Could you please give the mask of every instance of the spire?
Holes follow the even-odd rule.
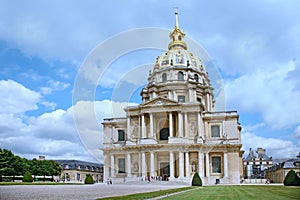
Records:
[[[175,7],[175,28],[179,28],[178,17],[178,7]]]

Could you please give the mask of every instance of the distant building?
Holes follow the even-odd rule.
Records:
[[[244,178],[246,179],[250,179],[265,178],[265,174],[264,173],[265,169],[271,166],[272,166],[273,162],[272,157],[267,156],[266,153],[266,149],[261,148],[257,148],[256,153],[250,148],[249,154],[248,154],[246,158],[243,158],[244,170]]]
[[[101,164],[89,162],[74,160],[56,160],[54,161],[60,163],[61,166],[63,170],[62,171],[61,175],[60,180],[64,181],[75,182],[84,182],[85,179],[87,174],[91,174],[95,182],[103,182],[103,165]]]
[[[265,175],[271,182],[278,183],[283,183],[285,177],[290,170],[294,170],[300,178],[300,151],[297,157],[293,159],[289,159],[283,162],[272,165],[272,166],[265,170]]]

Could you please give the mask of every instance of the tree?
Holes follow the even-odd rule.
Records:
[[[94,182],[93,177],[89,174],[87,174],[85,180],[85,184],[94,184]]]
[[[23,177],[23,182],[33,182],[32,174],[28,171],[26,172],[25,173]]]
[[[286,176],[284,180],[284,185],[287,186],[300,186],[300,179],[297,174],[296,174],[294,170],[290,170]]]
[[[193,177],[192,182],[192,186],[202,186],[202,181],[198,173],[196,172]]]

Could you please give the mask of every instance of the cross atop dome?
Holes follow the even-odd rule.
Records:
[[[171,42],[169,44],[168,48],[169,50],[174,49],[180,49],[182,48],[186,50],[187,49],[187,45],[186,44],[183,40],[183,39],[185,35],[183,30],[180,30],[179,26],[178,17],[178,10],[176,6],[175,8],[175,26],[173,31],[171,32],[169,38],[170,36]]]

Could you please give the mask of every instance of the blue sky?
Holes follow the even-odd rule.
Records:
[[[102,77],[93,77],[97,81],[94,100],[73,101],[74,84],[84,61],[97,46],[113,36],[132,29],[153,27],[172,30],[174,25],[174,6],[179,6],[179,24],[186,34],[205,49],[220,72],[225,90],[225,100],[226,110],[237,110],[240,116],[240,122],[243,127],[242,136],[243,149],[262,147],[267,149],[268,155],[278,158],[295,157],[300,150],[300,21],[300,4],[297,0],[277,1],[124,1],[25,1],[0,0],[0,147],[10,149],[16,154],[30,159],[43,155],[50,159],[77,159],[91,161],[101,160],[102,130],[100,124],[103,118],[123,115],[122,107],[126,106],[128,100],[132,103],[140,103],[139,88],[146,83],[148,72],[155,60],[163,51],[156,49],[144,49],[126,54],[111,63]],[[75,124],[73,118],[74,110],[81,111],[80,123]],[[134,71],[138,76],[133,83],[128,71]],[[133,94],[127,95],[125,89],[130,86],[134,92]],[[94,113],[85,112],[87,107],[93,107]],[[128,81],[122,85],[122,78]],[[97,122],[90,119],[96,116]],[[168,34],[165,43],[169,42]]]

